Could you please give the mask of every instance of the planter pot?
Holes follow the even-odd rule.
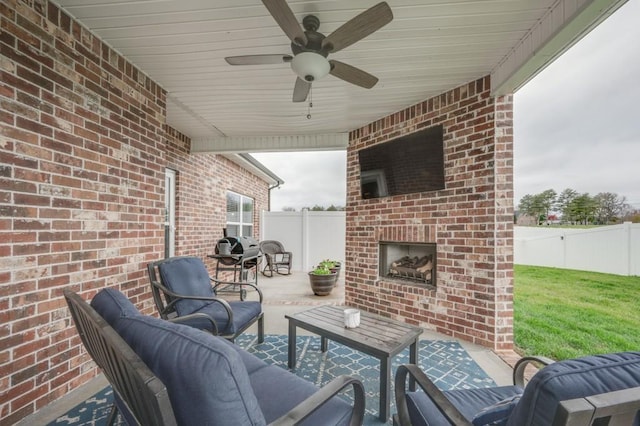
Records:
[[[334,281],[334,286],[337,285],[337,281],[340,273],[340,267],[335,267],[337,268],[331,268],[330,271],[331,271],[334,276],[335,274]]]
[[[318,296],[324,296],[329,295],[335,286],[337,274],[332,272],[331,274],[321,275],[317,275],[310,272],[309,274],[308,272],[311,288],[314,294]]]
[[[338,278],[340,273],[341,267],[341,266],[340,262],[336,262],[335,267],[330,269],[331,271],[336,273],[336,282]]]

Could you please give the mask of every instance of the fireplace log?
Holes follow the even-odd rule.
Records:
[[[425,273],[428,271],[430,272],[432,270],[433,266],[432,260],[430,258],[424,265],[416,267],[416,270],[424,274]]]
[[[433,255],[427,255],[420,258],[416,256],[413,257],[405,256],[391,263],[389,270],[389,275],[396,277],[413,279],[427,282],[431,280],[433,265]]]

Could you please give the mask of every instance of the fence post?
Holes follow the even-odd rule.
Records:
[[[266,210],[262,209],[264,210],[260,210],[259,227],[259,231],[258,240],[260,241],[264,240],[265,233],[265,229],[267,225],[265,222],[266,220]]]
[[[563,232],[560,238],[562,242],[562,266],[563,268],[567,268],[567,233]]]
[[[302,267],[304,271],[310,271],[309,258],[310,249],[309,244],[310,244],[309,237],[309,210],[305,208],[302,211],[302,217],[301,221],[302,231],[301,229],[302,240],[301,244],[303,253],[302,254]]]
[[[627,268],[626,273],[627,277],[632,275],[632,237],[631,222],[626,220],[623,224],[627,245],[626,253],[627,257],[626,268]]]

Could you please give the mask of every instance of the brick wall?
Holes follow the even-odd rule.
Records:
[[[226,220],[226,198],[228,190],[254,199],[254,238],[258,239],[260,234],[259,221],[259,212],[268,209],[268,183],[254,175],[246,173],[239,165],[223,156],[207,154],[189,155],[190,140],[173,129],[169,129],[167,136],[167,167],[176,171],[176,254],[204,257],[211,269],[214,263],[205,256],[214,252],[216,242],[223,237],[223,230]]]
[[[512,234],[513,230],[512,181],[512,96],[493,98],[490,94],[490,80],[487,76],[383,118],[351,133],[347,157],[346,303],[370,311],[500,350],[511,349],[513,345],[512,322]],[[358,150],[436,125],[442,125],[444,129],[445,190],[431,192],[364,200],[360,196]],[[437,282],[435,288],[378,279],[378,241],[437,242]]]
[[[62,396],[96,375],[97,370],[81,346],[61,293],[64,288],[70,288],[88,299],[104,286],[122,290],[144,313],[154,313],[145,270],[146,263],[163,257],[164,250],[164,184],[165,166],[178,170],[178,254],[207,255],[224,226],[227,188],[256,198],[256,213],[267,206],[267,184],[224,158],[211,155],[188,155],[189,139],[166,126],[165,91],[50,2],[3,0],[0,6],[2,32],[0,42],[0,424],[12,424]]]

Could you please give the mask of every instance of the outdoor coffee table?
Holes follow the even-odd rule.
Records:
[[[372,356],[380,360],[380,393],[379,418],[386,422],[389,416],[390,406],[391,360],[396,355],[410,345],[410,363],[417,364],[418,354],[418,339],[422,329],[380,316],[361,311],[361,321],[358,327],[350,329],[344,327],[344,306],[331,306],[327,305],[285,316],[289,320],[288,335],[288,367],[294,370],[296,362],[296,326],[321,336],[321,352],[327,352],[329,339]],[[415,384],[410,382],[411,389],[415,390]]]

